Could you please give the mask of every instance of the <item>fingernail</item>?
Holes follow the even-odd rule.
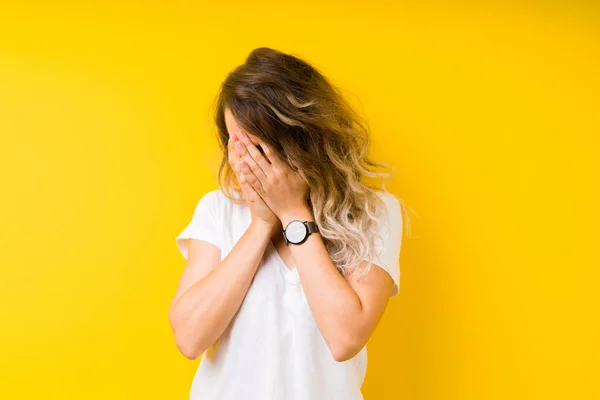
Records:
[[[237,151],[241,152],[243,151],[243,147],[239,142],[235,142],[235,146]]]

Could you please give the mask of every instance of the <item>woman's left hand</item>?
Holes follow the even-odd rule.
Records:
[[[306,215],[309,208],[306,201],[309,188],[302,171],[292,169],[290,165],[279,157],[267,144],[255,135],[250,135],[245,132],[240,132],[236,134],[241,138],[242,142],[237,150],[241,154],[242,160],[240,160],[241,171],[246,179],[262,198],[276,216],[285,224],[287,220]],[[262,154],[256,145],[260,145],[265,154]]]

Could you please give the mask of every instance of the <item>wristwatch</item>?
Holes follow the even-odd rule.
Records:
[[[283,231],[283,235],[287,246],[289,243],[296,244],[300,244],[304,242],[308,237],[312,233],[319,232],[317,225],[314,221],[309,221],[291,220],[287,225]]]

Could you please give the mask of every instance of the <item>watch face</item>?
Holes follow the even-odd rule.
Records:
[[[303,241],[308,233],[307,228],[303,222],[296,220],[290,222],[287,226],[285,230],[285,234],[288,241],[292,243],[299,243]]]

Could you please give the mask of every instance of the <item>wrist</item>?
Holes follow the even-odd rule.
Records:
[[[250,226],[249,230],[250,229],[258,233],[259,234],[263,234],[270,237],[276,229],[277,225],[262,220],[256,219],[257,220],[252,220]]]
[[[307,221],[314,221],[314,217],[308,206],[293,210],[287,211],[279,217],[284,230],[288,223],[294,220]]]

